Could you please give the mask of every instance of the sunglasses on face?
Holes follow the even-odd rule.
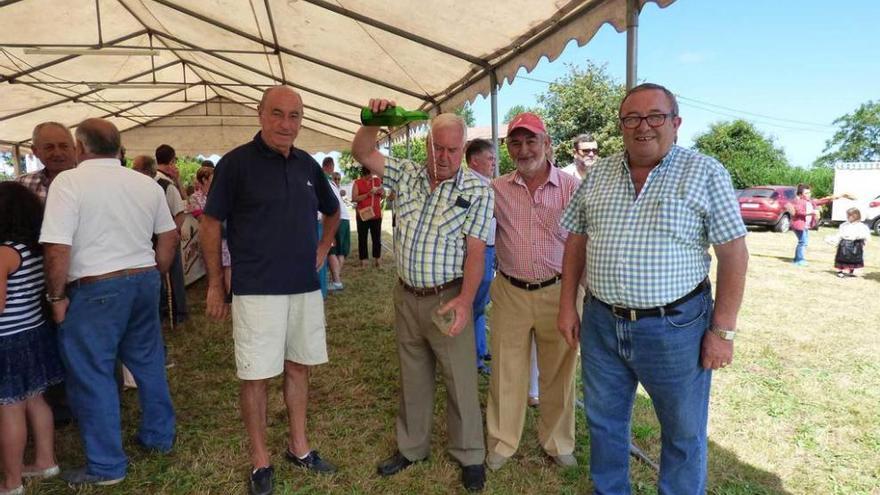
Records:
[[[594,155],[598,154],[598,148],[580,148],[576,150],[579,155],[594,154]]]

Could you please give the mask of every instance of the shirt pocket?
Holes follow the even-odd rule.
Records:
[[[561,219],[564,211],[560,208],[554,208],[541,204],[537,204],[535,213],[543,229],[548,233],[554,236],[558,239],[564,239],[565,235],[565,231],[561,226]]]
[[[435,216],[436,222],[437,234],[444,237],[459,237],[463,236],[462,230],[467,214],[467,208],[463,208],[455,205],[446,208],[441,214]]]

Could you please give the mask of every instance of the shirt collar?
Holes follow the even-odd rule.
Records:
[[[673,161],[678,151],[679,145],[673,144],[669,151],[653,169],[660,169],[665,167]],[[622,156],[621,164],[628,172],[629,168],[628,157],[628,152],[624,152]]]
[[[284,159],[284,156],[276,150],[268,146],[262,138],[261,131],[258,131],[254,137],[253,141],[256,145],[258,149],[263,155],[267,157],[280,156]],[[292,157],[294,153],[296,148],[291,145],[289,153],[287,158]]]
[[[111,166],[120,167],[120,160],[116,158],[95,158],[91,159],[85,160],[79,163],[76,167],[91,166]]]
[[[173,182],[173,180],[166,174],[159,170],[157,170],[156,173],[156,179],[164,179],[168,181]]]

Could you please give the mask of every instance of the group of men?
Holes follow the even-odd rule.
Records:
[[[449,455],[460,464],[462,485],[469,491],[483,490],[487,468],[502,469],[518,448],[525,418],[531,338],[536,339],[541,392],[537,438],[550,460],[563,467],[575,466],[575,370],[580,346],[591,449],[590,468],[596,493],[627,493],[630,417],[637,383],[643,384],[654,404],[662,428],[660,491],[664,493],[704,493],[706,482],[708,396],[712,371],[730,364],[747,263],[745,233],[728,173],[717,161],[674,144],[681,120],[674,95],[660,85],[644,84],[628,91],[618,113],[626,151],[597,161],[598,145],[588,135],[575,141],[573,174],[554,167],[549,134],[539,116],[523,112],[509,123],[506,144],[516,170],[492,180],[494,151],[477,142],[467,154],[474,171],[460,167],[466,151],[466,127],[461,117],[442,113],[431,121],[425,164],[390,161],[376,150],[377,127],[360,127],[351,146],[354,159],[382,178],[396,198],[394,320],[400,369],[400,401],[396,424],[397,451],[377,465],[378,474],[389,477],[429,457],[436,368],[446,384]],[[207,315],[218,320],[232,315],[236,370],[240,381],[240,406],[250,446],[249,494],[274,493],[274,469],[266,442],[267,383],[282,373],[290,428],[284,458],[295,466],[324,474],[337,470],[309,444],[305,429],[310,367],[327,362],[324,313],[317,272],[331,250],[340,217],[340,202],[320,166],[294,143],[303,121],[303,100],[293,89],[281,86],[266,90],[258,108],[261,129],[251,141],[227,153],[217,166],[201,225],[201,242],[208,275]],[[66,332],[61,346],[68,359],[91,363],[67,384],[85,392],[76,406],[83,432],[88,464],[79,477],[87,482],[116,482],[126,470],[118,432],[118,396],[105,393],[112,375],[105,359],[83,340],[103,325],[107,330],[100,353],[117,353],[137,378],[145,414],[139,440],[148,447],[167,452],[174,439],[173,413],[160,359],[163,353],[156,311],[143,315],[140,308],[157,305],[158,273],[172,264],[175,229],[161,187],[141,182],[118,165],[118,133],[108,122],[92,119],[76,128],[80,165],[50,189],[45,233],[49,296],[55,318]],[[474,310],[485,306],[486,288],[491,299],[492,363],[484,435],[477,380]],[[103,201],[117,201],[120,194],[134,197],[144,212],[136,226],[121,219],[136,214],[114,206],[112,215],[87,217]],[[232,305],[227,304],[220,252],[220,228],[224,221],[232,260]],[[133,246],[118,257],[95,256],[94,249],[113,250],[88,236],[103,230],[118,232],[118,244]],[[718,260],[715,302],[708,281],[710,244]],[[375,113],[395,104],[378,98],[368,103]],[[131,326],[140,326],[151,338],[128,339]],[[586,295],[581,316],[577,310],[579,287]],[[159,238],[153,259],[148,239],[155,233]],[[120,326],[123,316],[149,324]],[[87,193],[95,188],[114,191],[110,197]],[[317,213],[323,214],[323,235],[317,237]],[[119,285],[113,297],[102,286]],[[110,427],[111,435],[92,433]],[[89,222],[70,218],[74,211]]]
[[[379,475],[390,476],[429,456],[436,366],[446,384],[449,455],[460,464],[463,487],[478,492],[485,484],[485,468],[500,470],[518,449],[526,411],[530,340],[536,339],[541,393],[537,438],[549,458],[562,467],[575,466],[574,374],[580,346],[586,411],[590,434],[590,470],[596,493],[629,493],[630,418],[637,385],[641,382],[651,397],[661,425],[662,439],[659,485],[661,493],[705,493],[706,481],[708,399],[712,371],[731,364],[737,315],[742,298],[748,255],[744,240],[745,232],[728,172],[715,160],[674,144],[681,121],[675,96],[661,85],[645,84],[630,89],[620,106],[619,123],[626,151],[597,161],[598,145],[589,135],[575,139],[574,162],[564,173],[552,164],[552,143],[541,119],[532,113],[520,113],[509,122],[506,145],[516,170],[490,181],[491,169],[479,163],[492,158],[483,143],[472,143],[466,152],[466,125],[451,113],[433,118],[426,143],[426,164],[389,161],[374,148],[379,129],[362,126],[351,145],[354,158],[384,180],[397,197],[395,255],[399,280],[393,294],[401,382],[396,452],[378,465]],[[493,370],[490,381],[484,442],[474,359],[474,307],[477,327],[482,325],[486,283],[490,285]],[[711,245],[718,260],[716,301],[708,279]],[[392,101],[374,98],[368,105],[374,113],[395,105]],[[582,317],[577,309],[579,288],[584,293]],[[465,152],[474,171],[460,167]],[[497,276],[491,281],[493,258],[497,260]]]

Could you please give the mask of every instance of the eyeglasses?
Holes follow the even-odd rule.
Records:
[[[646,116],[626,116],[619,119],[623,127],[627,129],[633,129],[638,128],[643,120],[647,122],[648,126],[655,128],[664,125],[668,117],[674,117],[677,115],[673,113],[666,114],[650,114]]]
[[[594,155],[598,154],[599,150],[598,148],[579,148],[575,151],[580,155],[594,154]]]

